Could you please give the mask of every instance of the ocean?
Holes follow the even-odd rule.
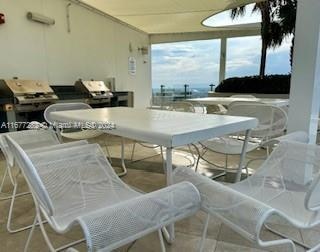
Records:
[[[161,94],[161,88],[158,86],[153,87],[153,96],[157,97],[158,96],[166,96],[170,96],[175,99],[172,100],[182,99],[186,96],[188,98],[195,98],[208,97],[208,93],[211,89],[210,84],[193,84],[195,85],[190,85],[187,87],[187,91],[185,95],[185,89],[184,85],[172,85],[164,86],[163,89],[163,94]],[[213,91],[215,87],[214,85],[213,89]]]

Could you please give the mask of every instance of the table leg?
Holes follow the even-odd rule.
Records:
[[[169,147],[167,147],[166,150],[166,163],[167,181],[167,185],[169,186],[173,184],[173,177],[172,156],[173,148]],[[170,243],[172,243],[174,241],[175,237],[174,224],[170,224],[172,225],[169,225],[168,230],[169,237],[166,237],[166,240]]]
[[[252,130],[246,130],[245,137],[245,141],[244,141],[241,154],[240,159],[238,170],[236,176],[235,182],[239,182],[241,179],[242,169],[246,154],[246,152],[250,135],[251,131]]]

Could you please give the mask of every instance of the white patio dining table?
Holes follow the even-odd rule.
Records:
[[[186,101],[192,102],[199,103],[203,105],[216,105],[220,104],[225,106],[229,106],[232,102],[241,101],[250,102],[260,102],[265,104],[274,106],[279,107],[285,107],[289,105],[289,99],[266,98],[253,98],[233,97],[207,97],[203,98],[197,98],[189,99]]]
[[[67,123],[80,124],[92,123],[98,125],[102,125],[108,123],[113,123],[116,127],[111,130],[105,130],[106,133],[162,146],[166,148],[166,158],[167,180],[168,185],[172,183],[172,150],[173,148],[190,144],[216,137],[241,131],[245,131],[249,134],[250,130],[257,126],[258,122],[256,118],[200,114],[170,111],[166,111],[123,107],[114,107],[112,108],[104,108],[85,110],[79,110],[51,112],[52,117],[56,122]],[[237,181],[240,181],[241,169],[238,170]],[[243,147],[246,148],[246,140]]]

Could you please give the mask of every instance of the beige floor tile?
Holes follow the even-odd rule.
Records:
[[[189,235],[176,232],[176,238],[174,242],[170,245],[166,244],[166,248],[168,252],[179,251],[183,251],[188,252],[197,251],[201,238],[197,236]],[[137,241],[133,245],[130,250],[130,252],[161,252],[160,244],[157,233],[153,233]],[[206,239],[204,250],[206,252],[213,252],[215,248],[216,241],[212,239]],[[120,249],[121,252],[126,250]]]
[[[302,233],[303,240],[305,244],[312,247],[315,246],[320,243],[320,231],[313,229],[309,229],[311,230],[301,230],[301,235]]]
[[[22,232],[15,234],[9,234],[5,232],[0,234],[1,238],[1,246],[0,251],[7,252],[22,252],[26,242],[29,233],[27,232]],[[34,235],[31,241],[30,246],[28,251],[33,252],[40,252],[49,251],[49,250],[45,242],[41,233],[38,228],[34,231]],[[59,236],[55,234],[50,234],[50,238],[51,238],[56,248],[72,241],[63,236]]]
[[[287,236],[287,237],[291,237],[295,239],[300,242],[302,242],[303,241],[300,230],[291,226],[285,225],[274,224],[270,224],[270,227],[275,230]],[[266,241],[270,240],[283,239],[279,236],[265,229],[262,231],[261,238],[262,240],[266,240]],[[279,246],[271,247],[267,250],[274,252],[288,252],[292,251],[290,245],[282,245],[284,246]],[[296,246],[297,252],[304,252],[304,250],[302,247]]]
[[[237,245],[242,246],[248,247],[252,247],[253,245],[252,243],[245,239],[234,231],[228,227],[226,225],[222,224],[220,232],[218,237],[218,241],[221,241]]]
[[[218,240],[215,251],[213,252],[260,252],[265,251],[267,250],[263,250],[255,248],[247,247],[238,245],[231,243],[219,241]]]
[[[176,224],[176,229],[178,232],[200,236],[202,235],[205,221],[207,216],[204,212],[200,211],[193,216],[185,219],[177,223]],[[210,220],[207,233],[207,238],[215,239],[215,241],[218,237],[220,231],[221,225],[221,223],[217,218],[211,217]]]

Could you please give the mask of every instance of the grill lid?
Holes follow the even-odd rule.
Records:
[[[48,102],[53,101],[58,99],[51,87],[50,87],[48,82],[35,80],[22,80],[16,79],[18,80],[12,79],[14,80],[0,80],[0,97],[4,97],[15,98],[16,101],[21,104],[25,103],[29,104],[30,103],[35,103]]]
[[[54,92],[49,85],[49,83],[44,81],[30,80],[0,80],[0,90],[5,89],[4,91],[8,92],[8,91],[15,95],[38,94],[36,93],[49,94],[54,94]]]
[[[87,81],[78,80],[75,84],[76,89],[78,89],[83,92],[85,93],[89,93],[92,98],[97,99],[104,99],[113,97],[113,95],[107,87],[103,81]]]

